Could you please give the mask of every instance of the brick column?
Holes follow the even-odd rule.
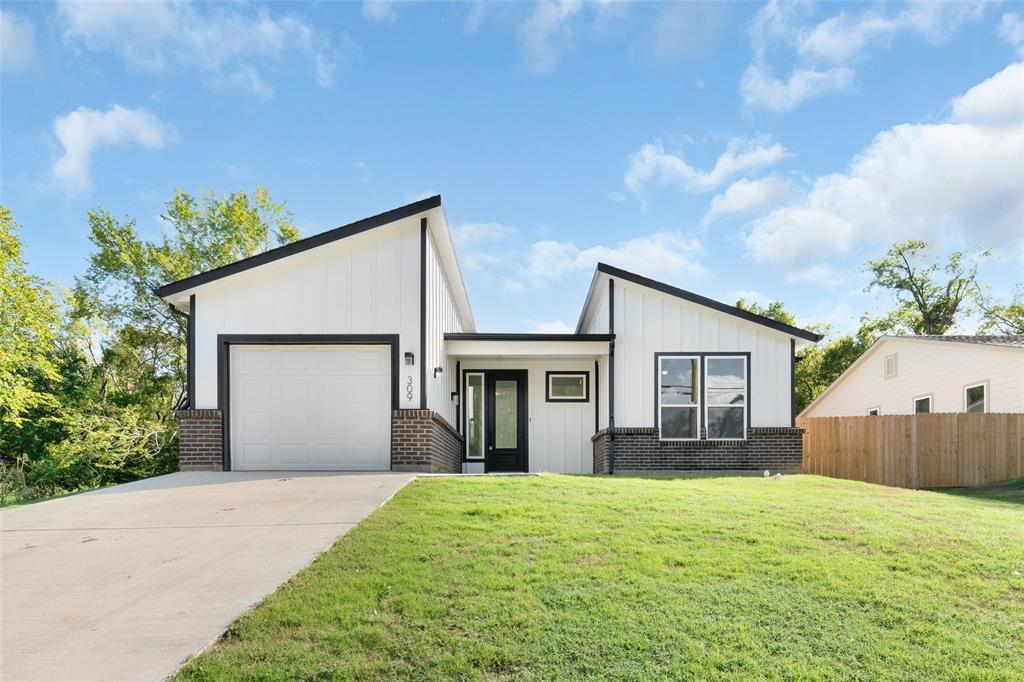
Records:
[[[179,421],[179,469],[183,471],[198,470],[221,471],[223,467],[222,446],[222,412],[216,409],[190,409],[177,411],[176,415]]]
[[[449,423],[439,414],[431,410],[394,410],[392,416],[391,466],[393,471],[407,471],[441,473],[461,473],[463,439]]]

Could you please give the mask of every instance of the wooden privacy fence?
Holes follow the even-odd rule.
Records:
[[[1024,414],[937,413],[932,414],[801,418],[796,425],[803,428],[803,472],[914,489],[985,485],[1024,477]]]

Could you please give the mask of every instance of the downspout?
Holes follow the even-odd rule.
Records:
[[[795,339],[791,338],[791,372],[790,376],[791,382],[791,427],[795,427],[796,411],[796,395],[795,372],[797,359],[795,349]]]
[[[614,384],[615,372],[615,342],[614,337],[609,342],[609,372],[608,381],[609,385],[608,406],[609,412],[608,427],[609,431],[608,452],[608,462],[609,474],[614,474],[614,436],[615,420],[614,416],[615,398]],[[614,279],[609,279],[609,334],[614,335],[614,315],[615,311],[614,302]]]

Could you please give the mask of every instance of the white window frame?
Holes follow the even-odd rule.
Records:
[[[896,378],[898,375],[898,353],[892,353],[884,357],[883,362],[883,371],[884,379]],[[890,357],[893,361],[893,371],[891,375],[888,371],[889,361]]]
[[[483,461],[486,456],[486,422],[485,418],[486,410],[486,400],[485,377],[483,372],[471,371],[465,372],[465,385],[466,393],[465,410],[463,416],[465,420],[465,457],[467,461]],[[480,376],[481,408],[481,414],[476,417],[481,420],[481,454],[471,454],[469,450],[471,441],[469,436],[470,430],[470,419],[469,412],[473,401],[468,397],[469,387],[469,379],[476,376]]]
[[[881,416],[880,406],[874,406],[867,409],[866,414],[868,416]],[[874,414],[871,413],[874,412]]]
[[[984,392],[983,399],[983,413],[989,413],[989,381],[987,380],[964,385],[962,390],[963,404],[963,412],[967,413],[968,404],[967,395],[967,391],[973,388],[982,387]]]
[[[917,403],[921,400],[927,399],[929,402],[929,410],[927,414],[933,413],[934,401],[934,394],[925,394],[923,395],[917,396],[912,399],[911,410],[911,414],[914,415],[919,414],[916,409]]]
[[[691,438],[666,438],[662,436],[662,411],[661,392],[662,361],[677,359],[696,361],[695,379],[703,384],[703,363],[701,355],[673,354],[656,355],[656,383],[655,387],[657,398],[657,424],[659,441],[666,442],[680,442],[699,441],[702,429],[700,402],[701,393],[697,390],[692,391],[694,403],[688,404],[682,404],[666,405],[665,407],[680,407],[694,408],[696,416],[696,435]]]
[[[702,392],[701,396],[704,403],[703,416],[705,425],[709,424],[708,417],[708,410],[710,406],[707,396],[707,361],[718,359],[742,359],[744,371],[743,379],[744,383],[743,390],[744,397],[743,406],[743,436],[738,438],[712,438],[708,435],[706,439],[712,441],[745,441],[747,437],[748,407],[750,397],[748,388],[750,383],[748,361],[748,357],[744,355],[734,355],[725,354],[721,355],[706,355],[701,366]],[[734,405],[718,405],[717,407],[738,407]]]
[[[574,371],[550,371],[546,372],[545,402],[584,403],[590,402],[590,390],[589,381],[590,373],[586,370]],[[557,377],[582,377],[583,395],[579,397],[571,396],[554,396],[552,393],[552,380]]]

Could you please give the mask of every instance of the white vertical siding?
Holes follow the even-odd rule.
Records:
[[[217,408],[217,334],[400,334],[399,353],[414,352],[419,359],[419,295],[420,237],[419,220],[415,217],[359,234],[209,283],[196,290],[196,408]],[[400,407],[419,407],[419,371],[407,372],[404,363],[401,368],[399,399]],[[405,390],[407,376],[413,377],[413,399],[408,401]]]
[[[912,414],[914,398],[932,395],[932,412],[964,412],[963,391],[966,386],[986,383],[988,412],[1024,412],[1024,349],[938,341],[884,339],[875,347],[860,365],[838,383],[803,416],[859,416],[867,414],[868,409],[879,407],[881,414]],[[885,379],[884,359],[892,354],[897,356],[897,376]]]
[[[461,362],[462,371],[492,369],[527,370],[528,404],[529,472],[593,473],[593,451],[591,438],[595,432],[594,391],[594,359],[534,358],[464,358]],[[545,375],[546,371],[584,371],[589,374],[590,400],[585,403],[546,403]]]
[[[614,285],[616,427],[649,427],[655,425],[655,352],[750,352],[750,394],[749,398],[750,422],[753,427],[789,426],[791,422],[791,357],[790,337],[781,332],[617,278]]]
[[[450,396],[456,389],[455,364],[451,363],[445,349],[444,334],[464,331],[444,270],[441,266],[433,236],[428,232],[426,259],[426,321],[426,347],[425,351],[427,408],[437,412],[454,425],[456,421],[456,406]],[[435,377],[433,370],[439,366],[444,371]]]

